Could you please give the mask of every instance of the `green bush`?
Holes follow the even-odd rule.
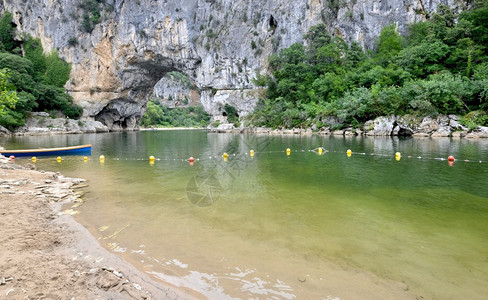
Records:
[[[166,106],[162,106],[157,100],[150,100],[146,111],[141,120],[141,126],[146,127],[156,127],[160,126],[167,127],[205,127],[209,125],[210,121],[210,116],[204,111],[202,107],[182,107],[170,108]]]
[[[224,106],[224,110],[227,116],[227,120],[229,123],[233,123],[236,127],[239,127],[239,116],[235,107],[231,105],[226,103]]]
[[[473,111],[467,114],[460,119],[460,123],[464,125],[470,129],[470,130],[474,130],[480,126],[488,126],[488,111],[478,110],[477,111]]]
[[[57,51],[53,51],[45,56],[46,69],[45,73],[43,77],[43,82],[46,84],[51,85],[62,88],[66,83],[70,77],[71,66],[63,60],[59,58]]]
[[[304,37],[307,46],[297,43],[269,57],[269,64],[273,75],[268,78],[259,77],[253,82],[257,85],[267,84],[267,99],[261,99],[255,110],[248,119],[257,126],[286,127],[310,126],[325,115],[336,116],[352,125],[383,115],[402,115],[407,113],[417,115],[458,114],[464,115],[470,111],[487,110],[488,103],[488,0],[478,0],[469,10],[457,15],[445,5],[439,5],[438,11],[426,22],[419,22],[409,26],[407,36],[401,37],[393,24],[383,28],[374,51],[363,52],[357,43],[346,44],[341,38],[333,38],[323,23],[312,27]]]

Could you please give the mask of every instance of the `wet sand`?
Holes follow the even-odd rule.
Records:
[[[197,299],[202,297],[194,292],[155,281],[148,276],[120,258],[104,249],[88,231],[74,220],[71,214],[81,202],[81,198],[76,192],[76,186],[83,184],[83,180],[66,178],[57,173],[32,170],[11,162],[0,156],[0,299]],[[74,209],[61,212],[62,205],[73,202]]]

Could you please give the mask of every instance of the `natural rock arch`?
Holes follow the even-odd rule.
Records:
[[[196,58],[195,59],[177,60],[157,54],[154,54],[148,60],[148,55],[131,59],[127,68],[121,71],[121,83],[123,87],[120,91],[114,98],[109,100],[105,106],[99,110],[99,112],[92,116],[95,120],[103,123],[112,131],[137,129],[140,120],[147,104],[148,98],[151,95],[156,83],[168,73],[175,71],[184,73],[195,68],[200,63],[200,59]]]

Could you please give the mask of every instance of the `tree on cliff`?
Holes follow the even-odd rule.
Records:
[[[15,33],[16,31],[14,26],[13,28],[12,21],[13,17],[10,12],[6,12],[0,19],[0,51],[5,51],[12,52],[18,46],[18,42],[15,41]]]
[[[16,92],[15,87],[8,83],[9,73],[8,69],[5,68],[0,70],[0,116],[5,114],[5,108],[13,108],[18,101],[18,97]]]
[[[10,129],[24,125],[28,113],[32,111],[60,111],[70,118],[79,118],[82,113],[82,107],[72,104],[72,98],[64,89],[64,85],[69,79],[71,66],[59,57],[57,52],[44,53],[40,40],[25,35],[21,41],[15,41],[16,30],[12,22],[12,13],[6,12],[0,19],[0,69],[8,70],[8,76],[3,77],[4,83],[9,87],[10,91],[16,91],[17,100],[15,105],[5,105],[1,107],[3,113],[0,117],[0,124]],[[19,45],[23,46],[24,52],[20,51]]]

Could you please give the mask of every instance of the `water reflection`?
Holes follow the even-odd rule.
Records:
[[[198,131],[136,132],[95,135],[41,137],[19,137],[9,140],[0,140],[5,146],[58,146],[93,143],[93,157],[86,163],[73,156],[58,164],[53,160],[38,160],[38,167],[62,172],[67,175],[87,178],[90,185],[80,219],[113,251],[127,250],[120,254],[144,270],[175,284],[194,287],[212,299],[265,297],[314,299],[329,295],[353,298],[406,298],[404,289],[388,282],[386,294],[377,295],[381,289],[376,283],[386,278],[408,284],[409,292],[429,298],[460,298],[481,299],[487,294],[488,266],[485,256],[488,245],[488,187],[484,183],[488,174],[488,141],[460,139],[417,139],[310,136],[274,136],[215,134]],[[321,146],[329,151],[321,155],[307,151]],[[444,159],[453,154],[457,159],[451,168]],[[191,156],[198,158],[192,167],[186,160]],[[401,161],[395,161],[394,152],[402,152]],[[153,166],[147,162],[150,155],[157,157]],[[330,266],[331,261],[346,268],[342,270]],[[103,165],[97,159],[100,154],[107,156]],[[347,159],[346,149],[352,149],[354,154]],[[224,152],[230,153],[227,162],[221,157]],[[292,150],[290,157],[285,154],[286,147]],[[362,290],[357,286],[369,286],[374,288]],[[251,149],[255,150],[255,157],[248,156]],[[376,277],[371,277],[362,271],[374,273]],[[352,291],[350,281],[356,282]]]

